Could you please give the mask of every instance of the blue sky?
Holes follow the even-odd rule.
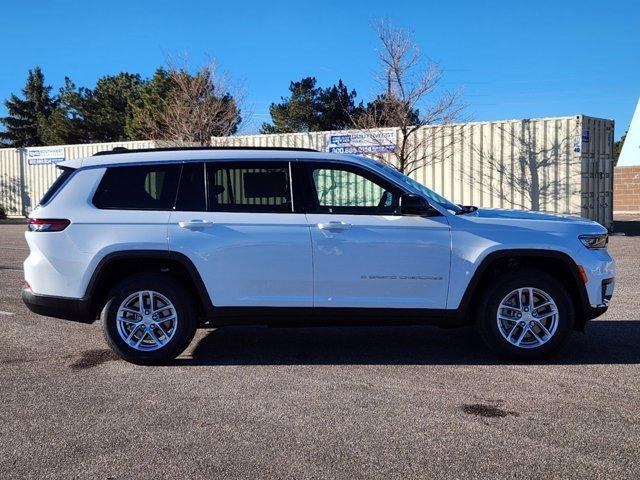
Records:
[[[58,88],[67,74],[79,85],[92,86],[100,75],[129,71],[148,76],[169,57],[187,53],[194,67],[212,57],[244,87],[253,119],[245,128],[250,133],[268,118],[268,105],[286,94],[290,80],[316,75],[320,85],[330,85],[341,79],[365,101],[374,95],[377,87],[372,79],[376,64],[371,21],[384,15],[413,33],[423,52],[439,62],[444,72],[443,85],[448,88],[462,88],[468,119],[485,120],[582,114],[615,119],[617,138],[627,129],[640,93],[640,1],[607,2],[586,0],[490,1],[346,1],[217,1],[111,0],[103,2],[60,0],[56,1],[1,1],[3,50],[0,65],[0,100],[22,88],[28,69],[40,64],[49,83]]]

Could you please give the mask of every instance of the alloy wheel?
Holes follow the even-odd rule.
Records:
[[[160,349],[170,342],[174,335],[178,324],[178,317],[176,309],[170,300],[160,293],[148,290],[135,292],[127,297],[120,305],[117,312],[117,330],[122,340],[129,346],[140,351],[152,351]]]
[[[512,291],[505,296],[499,305],[496,318],[498,329],[503,338],[516,347],[528,349],[536,348],[548,342],[553,336],[557,330],[559,319],[558,307],[552,297],[547,293],[540,289],[532,287],[524,287]]]

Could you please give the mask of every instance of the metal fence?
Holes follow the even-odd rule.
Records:
[[[410,147],[420,167],[409,174],[418,181],[457,203],[475,205],[487,208],[527,209],[578,215],[595,220],[608,227],[612,226],[613,121],[580,115],[535,119],[467,123],[420,128],[417,132]],[[285,147],[310,148],[325,151],[329,149],[332,136],[349,134],[344,131],[318,132],[220,137],[212,137],[212,145],[259,147]],[[375,154],[391,164],[395,161],[392,153]],[[399,141],[400,132],[396,129],[396,135]]]

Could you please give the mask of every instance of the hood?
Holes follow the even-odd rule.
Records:
[[[532,211],[497,209],[478,209],[474,214],[481,218],[492,218],[496,219],[501,218],[508,219],[529,220],[552,221],[567,222],[596,223],[592,221],[578,216],[552,213]]]
[[[561,232],[578,231],[582,233],[606,233],[606,228],[594,221],[577,216],[534,211],[491,209],[479,209],[472,213],[459,215],[454,218],[462,220],[467,220],[479,226],[483,225],[487,227],[542,231],[551,232]]]

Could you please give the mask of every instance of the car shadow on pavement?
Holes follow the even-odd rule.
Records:
[[[615,220],[613,226],[613,231],[617,233],[621,233],[627,236],[640,236],[640,220]]]
[[[191,358],[182,358],[175,361],[173,365],[337,365],[341,364],[384,365],[394,364],[421,365],[486,365],[515,363],[496,357],[485,348],[474,329],[470,327],[450,330],[426,326],[410,327],[373,327],[279,328],[255,327],[225,327],[212,330],[203,337],[192,352]],[[595,321],[588,324],[586,333],[575,333],[559,355],[542,362],[548,364],[640,364],[640,321]]]

